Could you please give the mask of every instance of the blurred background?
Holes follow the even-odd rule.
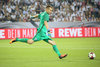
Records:
[[[54,7],[54,11],[53,12],[50,16],[50,22],[100,22],[100,0],[0,0],[0,22],[6,22],[4,21],[15,22],[28,22],[31,20],[29,19],[31,14],[32,15],[38,14],[44,11],[45,8],[48,4],[53,6]],[[36,19],[34,20],[37,22],[40,20]]]
[[[100,67],[100,0],[0,0],[0,67]],[[30,18],[30,16],[37,14],[39,14],[44,11],[44,10],[47,5],[50,5],[54,7],[53,13],[50,16],[50,22],[48,22],[48,23],[50,30],[52,39],[56,42],[57,45],[59,50],[62,54],[66,54],[67,53],[68,55],[69,56],[64,59],[60,60],[57,55],[56,55],[52,49],[51,45],[43,41],[39,41],[31,45],[29,45],[25,43],[20,42],[16,42],[12,44],[9,44],[10,39],[17,38],[15,37],[22,38],[26,38],[30,39],[33,38],[36,33],[39,23],[40,23],[38,18],[35,18],[33,22]],[[94,52],[96,54],[96,58],[94,60],[90,60],[88,57],[88,53],[90,52]]]

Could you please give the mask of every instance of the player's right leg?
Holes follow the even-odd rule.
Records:
[[[60,59],[64,58],[68,55],[66,54],[62,55],[59,51],[57,47],[55,42],[50,38],[46,39],[44,39],[44,41],[52,45],[53,49],[57,55],[58,55]]]
[[[20,38],[16,38],[12,39],[9,43],[11,44],[18,41],[20,42],[24,42],[30,44],[34,43],[34,40],[25,38],[18,39]]]
[[[60,59],[64,58],[68,55],[66,54],[62,55],[59,51],[57,47],[55,42],[52,40],[48,40],[48,43],[52,45],[53,49],[58,55]]]

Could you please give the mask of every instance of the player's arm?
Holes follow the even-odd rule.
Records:
[[[38,16],[38,14],[37,14],[33,16],[30,16],[31,19],[37,18]]]
[[[44,26],[45,24],[47,31],[49,29],[47,21],[44,21]]]
[[[48,36],[52,37],[51,36],[50,29],[49,29],[47,21],[44,21],[44,26],[45,24],[48,34]]]

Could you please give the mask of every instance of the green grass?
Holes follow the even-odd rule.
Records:
[[[68,53],[68,57],[67,57],[63,59],[59,59],[55,52],[53,51],[52,46],[42,41],[37,42],[31,45],[29,45],[25,43],[17,42],[10,45],[9,42],[11,40],[0,40],[0,67],[100,67],[100,38],[54,38],[56,39],[52,39],[57,43],[58,48],[62,54],[67,53]],[[90,52],[94,52],[96,54],[96,58],[94,60],[90,60],[88,57],[88,53]]]

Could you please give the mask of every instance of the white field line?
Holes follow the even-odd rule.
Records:
[[[48,47],[49,46],[39,46],[33,45],[35,46],[26,45],[20,46],[11,45],[7,46],[0,46],[0,48],[52,48],[52,46]],[[90,49],[96,49],[100,50],[100,48],[98,47],[82,47],[84,48],[80,47],[71,47],[73,48],[69,47],[57,47],[60,49],[66,49],[64,48],[69,49],[77,49],[75,50],[80,49],[84,50],[87,49],[87,50]]]

